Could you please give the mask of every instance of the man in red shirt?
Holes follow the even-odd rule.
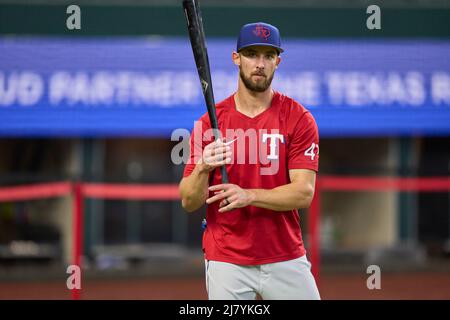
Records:
[[[216,142],[206,113],[196,124],[191,136],[190,160],[186,166],[180,188],[183,208],[191,213],[207,203],[207,224],[203,236],[203,250],[205,255],[206,281],[209,299],[255,299],[257,293],[264,299],[320,299],[316,284],[310,270],[311,265],[306,258],[299,222],[298,208],[309,208],[313,197],[319,157],[319,142],[317,125],[310,112],[294,100],[272,89],[271,84],[275,72],[280,62],[281,45],[278,28],[262,22],[244,25],[240,31],[236,51],[232,55],[233,62],[239,69],[238,90],[216,106],[219,128],[222,138]],[[214,170],[222,165],[226,166],[230,183],[222,185],[220,170]]]

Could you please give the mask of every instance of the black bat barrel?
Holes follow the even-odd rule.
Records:
[[[202,20],[201,13],[197,0],[183,0],[183,6],[186,18],[189,35],[195,61],[206,104],[211,125],[216,141],[220,137],[219,132],[212,83],[210,69],[206,43]],[[221,167],[222,181],[224,183],[228,183],[228,178],[226,170],[224,166]]]

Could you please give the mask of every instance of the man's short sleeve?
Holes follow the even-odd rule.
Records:
[[[184,169],[183,177],[186,177],[190,175],[194,169],[196,165],[201,159],[204,147],[207,145],[207,141],[205,141],[204,134],[209,127],[208,123],[205,120],[203,116],[200,120],[196,121],[193,129],[191,134],[189,143],[190,147],[188,161]]]
[[[288,169],[310,169],[318,172],[319,154],[319,139],[318,128],[314,118],[310,112],[305,112],[301,118],[298,121],[293,130],[291,140],[288,148]]]

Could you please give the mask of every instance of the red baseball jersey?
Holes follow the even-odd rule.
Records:
[[[234,94],[218,104],[216,108],[219,127],[225,142],[235,140],[230,145],[232,152],[232,162],[225,166],[231,183],[236,184],[245,189],[272,189],[290,182],[289,169],[309,169],[318,172],[319,148],[318,128],[310,112],[294,100],[278,92],[274,92],[271,106],[263,112],[252,118],[236,110]],[[280,212],[251,206],[240,208],[224,213],[218,213],[219,200],[207,206],[207,226],[203,235],[203,249],[206,259],[245,265],[254,265],[278,262],[297,258],[305,254],[297,210]],[[190,139],[190,159],[184,170],[184,177],[189,176],[194,169],[206,145],[214,141],[207,112],[196,123]],[[209,175],[209,185],[221,184],[220,169],[215,169]],[[210,191],[209,198],[215,194]]]

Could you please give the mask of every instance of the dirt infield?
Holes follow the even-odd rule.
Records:
[[[437,273],[421,272],[403,272],[383,274],[381,280],[381,290],[369,290],[366,286],[366,276],[357,274],[323,274],[320,279],[319,288],[323,299],[450,299],[450,271]],[[131,299],[136,300],[143,299],[150,300],[154,299],[171,300],[189,300],[206,299],[203,277],[192,277],[190,278],[137,278],[106,280],[87,280],[82,283],[82,299]],[[71,299],[71,293],[67,290],[65,280],[53,280],[44,282],[0,282],[0,299]]]

